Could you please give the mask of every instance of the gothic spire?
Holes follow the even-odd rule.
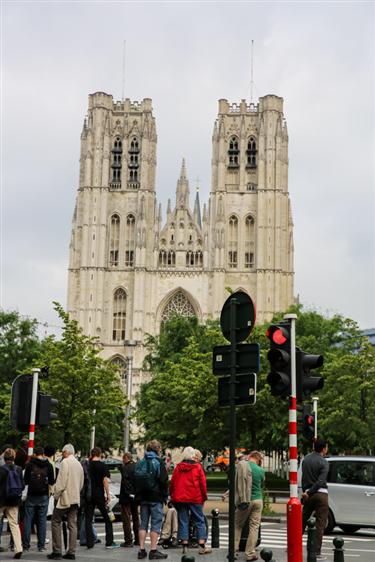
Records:
[[[187,179],[185,160],[183,157],[180,175],[179,179],[177,183],[176,196],[176,208],[189,208],[189,183]]]
[[[197,225],[201,228],[202,228],[201,214],[200,202],[199,195],[199,187],[197,187],[196,190],[196,195],[194,207],[194,218]]]

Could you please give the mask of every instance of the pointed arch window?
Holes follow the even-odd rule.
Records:
[[[114,365],[118,368],[118,372],[121,380],[124,384],[126,384],[127,378],[127,366],[126,362],[123,357],[118,356],[114,356],[110,361],[110,363]]]
[[[254,261],[255,238],[255,223],[253,215],[248,215],[245,219],[245,245],[244,268],[250,269],[254,268],[255,260]]]
[[[119,251],[120,229],[120,218],[118,214],[111,215],[110,224],[109,251],[109,265],[112,267],[117,267],[119,263]]]
[[[112,174],[110,185],[111,187],[119,189],[121,186],[121,179],[122,157],[122,141],[120,137],[115,137],[111,154],[111,176]]]
[[[174,251],[172,250],[161,250],[159,253],[159,267],[162,268],[166,268],[175,267],[176,261],[176,255]]]
[[[238,264],[238,219],[235,215],[231,215],[229,219],[228,230],[228,268],[236,268]]]
[[[246,155],[247,153],[247,167],[250,168],[256,168],[257,166],[257,146],[255,137],[251,136],[248,140]]]
[[[228,167],[231,168],[238,168],[239,166],[239,147],[238,149],[239,143],[238,139],[236,136],[232,136],[229,141],[228,160]]]
[[[126,317],[126,303],[127,299],[125,289],[120,288],[115,291],[114,295],[113,304],[113,325],[112,338],[114,342],[123,342],[125,339]]]
[[[140,144],[138,138],[134,135],[130,140],[128,155],[128,187],[136,190],[139,186],[139,176],[140,154]]]
[[[196,316],[195,311],[191,303],[184,293],[179,290],[172,297],[167,303],[163,311],[161,321],[163,323],[169,319],[172,315],[178,315],[187,317],[192,316]]]
[[[135,237],[135,217],[133,214],[129,214],[126,219],[126,224],[125,247],[125,267],[132,267],[134,264],[134,259]]]
[[[190,251],[186,252],[186,267],[193,268],[198,268],[203,267],[203,255],[202,251]]]

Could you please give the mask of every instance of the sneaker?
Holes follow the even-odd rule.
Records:
[[[198,551],[200,555],[211,554],[213,550],[205,545],[199,545],[199,551]]]
[[[133,543],[122,542],[120,545],[120,547],[128,548],[133,547]]]
[[[323,561],[327,560],[327,557],[326,556],[322,554],[318,554],[317,556],[316,554],[316,560],[319,561]]]
[[[145,549],[140,549],[138,552],[137,557],[138,559],[142,559],[147,558],[147,553]]]
[[[94,544],[100,544],[102,542],[100,538],[98,538],[94,540]]]
[[[157,550],[151,550],[149,553],[149,559],[165,559],[169,556]]]
[[[38,551],[41,552],[45,552],[46,550],[46,548],[44,547],[38,547]]]
[[[170,543],[170,547],[172,548],[176,548],[178,547],[178,543],[177,538],[172,538]]]
[[[120,545],[114,542],[110,545],[106,545],[106,547],[104,548],[111,549],[116,549],[120,547]]]

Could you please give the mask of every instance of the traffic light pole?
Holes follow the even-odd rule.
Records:
[[[312,398],[313,404],[313,413],[315,414],[314,419],[314,441],[318,440],[317,439],[318,421],[318,402],[319,398],[318,397],[314,397]]]
[[[235,546],[234,542],[235,536],[235,455],[236,429],[235,391],[236,385],[236,358],[237,354],[236,349],[236,315],[237,299],[230,300],[230,345],[231,350],[230,373],[230,439],[229,443],[230,449],[229,478],[229,546],[228,558],[229,562],[234,562],[235,558]]]
[[[38,394],[38,380],[41,369],[37,368],[32,369],[33,378],[32,395],[31,401],[30,422],[29,432],[28,449],[28,455],[29,459],[32,456],[34,448],[35,427],[36,415],[37,402]]]
[[[295,322],[297,318],[297,314],[286,314],[283,319],[290,321],[291,348],[291,389],[289,409],[289,460],[290,498],[287,505],[287,531],[288,553],[288,562],[303,562],[302,551],[302,511],[301,504],[298,498],[298,481],[297,477],[298,463],[297,430],[297,392],[296,369],[296,357]]]

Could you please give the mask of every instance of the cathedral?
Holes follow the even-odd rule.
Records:
[[[97,91],[89,96],[88,113],[82,126],[79,183],[72,225],[68,287],[68,310],[70,317],[77,320],[86,334],[97,337],[103,349],[103,356],[125,368],[127,355],[133,356],[132,394],[136,393],[145,376],[141,367],[146,351],[143,344],[146,334],[157,334],[162,323],[173,313],[196,316],[200,322],[218,318],[230,289],[248,292],[256,306],[258,322],[270,320],[275,312],[286,310],[293,301],[293,224],[288,188],[288,133],[283,111],[283,99],[275,95],[262,96],[257,103],[230,103],[224,99],[219,100],[218,115],[213,127],[211,189],[208,204],[201,207],[198,191],[191,210],[188,174],[184,159],[177,181],[175,203],[169,201],[164,224],[161,207],[157,202],[155,184],[157,137],[151,99],[147,98],[140,102],[114,101],[112,95]]]

